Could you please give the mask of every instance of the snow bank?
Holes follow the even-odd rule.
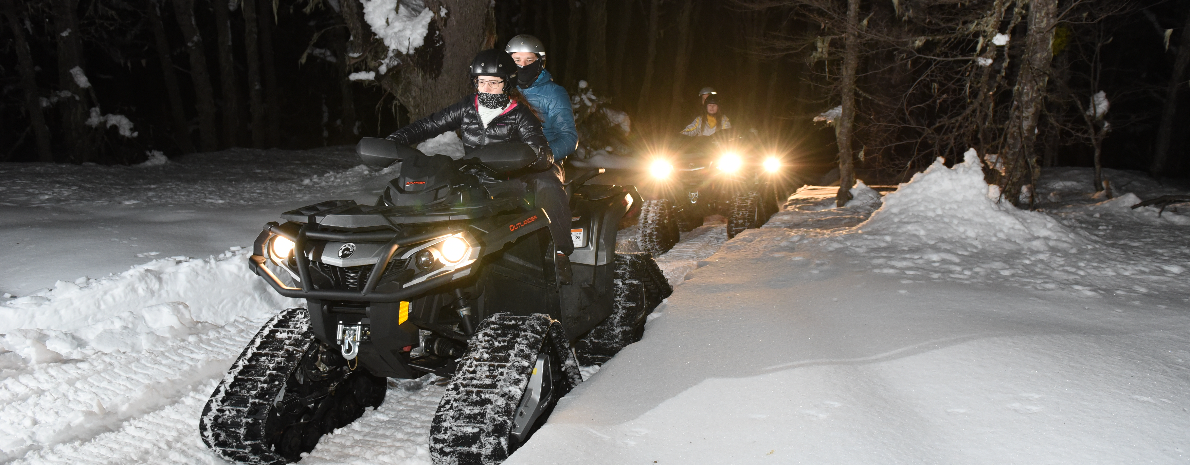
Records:
[[[948,169],[940,159],[925,171],[916,175],[896,191],[885,196],[883,207],[873,213],[870,219],[857,227],[867,236],[883,235],[898,243],[931,244],[959,239],[972,250],[991,248],[996,249],[1045,251],[1050,249],[1071,250],[1086,242],[1086,238],[1042,213],[1021,210],[1009,204],[996,201],[998,191],[986,184],[977,154],[972,149],[965,154],[965,161]]]
[[[161,166],[167,164],[169,161],[167,156],[163,152],[156,150],[147,151],[148,158],[147,160],[134,166],[144,167]]]
[[[873,208],[882,204],[882,200],[881,195],[875,190],[868,186],[861,180],[857,179],[855,184],[849,191],[852,198],[844,208]]]
[[[121,274],[100,279],[81,278],[74,282],[59,281],[54,288],[0,303],[0,346],[36,363],[58,361],[64,358],[78,358],[90,351],[110,352],[143,350],[166,339],[186,337],[201,323],[224,326],[239,318],[258,319],[266,318],[281,307],[300,305],[297,300],[280,297],[248,269],[246,263],[247,251],[235,248],[217,257],[202,260],[180,257],[155,260],[133,268]]]

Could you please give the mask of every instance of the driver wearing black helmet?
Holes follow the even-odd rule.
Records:
[[[538,153],[537,160],[526,170],[530,172],[521,176],[533,193],[535,205],[545,211],[549,218],[549,229],[556,248],[555,266],[560,283],[569,284],[572,274],[568,256],[573,250],[570,234],[571,213],[562,182],[562,170],[553,162],[553,156],[539,121],[514,85],[517,68],[510,55],[495,49],[481,51],[470,65],[471,76],[478,92],[464,97],[462,101],[399,129],[386,138],[401,144],[414,145],[451,130],[459,129],[465,150],[470,151],[488,144],[502,142],[524,142]]]

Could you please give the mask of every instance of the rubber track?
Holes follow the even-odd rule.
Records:
[[[553,353],[563,355],[562,368],[567,378],[557,396],[561,397],[582,381],[577,364],[560,323],[545,315],[519,316],[499,312],[483,321],[469,342],[469,347],[448,387],[431,425],[430,438],[430,452],[434,464],[496,464],[504,461],[515,448],[510,442],[514,414],[524,393],[530,373],[548,335],[553,344]]]
[[[200,421],[200,432],[204,443],[219,456],[231,461],[256,464],[274,464],[287,463],[282,457],[271,450],[264,437],[265,423],[278,392],[283,389],[292,369],[297,366],[302,357],[314,340],[308,333],[309,318],[305,308],[292,308],[281,312],[265,324],[244,350],[214,392],[205,407]]]
[[[288,425],[269,424],[274,410],[284,409],[313,400],[319,403],[329,400],[334,411],[324,410],[312,419],[322,435],[324,428],[334,429],[361,417],[365,407],[377,407],[384,396],[376,395],[366,399],[368,392],[357,392],[359,386],[365,386],[367,382],[352,382],[359,377],[368,375],[365,370],[349,371],[345,365],[333,369],[342,374],[336,376],[332,370],[329,377],[317,382],[321,393],[298,398],[285,391],[292,374],[312,347],[319,343],[309,329],[309,318],[306,308],[292,308],[281,312],[264,325],[247,346],[220,383],[205,406],[200,421],[200,433],[204,443],[220,457],[236,462],[254,464],[279,464],[288,462],[272,445]],[[351,411],[343,403],[346,396],[355,397],[357,407]],[[284,393],[284,400],[278,403]]]
[[[645,201],[642,206],[639,223],[639,231],[638,246],[644,251],[659,255],[668,251],[678,242],[680,234],[673,216],[674,210],[670,201],[666,199]]]
[[[649,254],[617,254],[615,265],[613,313],[576,343],[576,351],[583,365],[603,363],[628,345],[640,340],[643,335],[644,325],[649,314],[666,298],[672,294],[672,288],[655,262]]]
[[[732,201],[732,207],[728,221],[727,228],[727,237],[730,239],[746,229],[760,227],[763,223],[759,206],[759,194],[753,190],[736,196]]]

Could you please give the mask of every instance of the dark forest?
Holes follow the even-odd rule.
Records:
[[[501,47],[515,34],[534,34],[547,45],[546,67],[573,96],[591,91],[598,105],[628,113],[633,131],[621,141],[630,151],[677,133],[699,110],[697,90],[710,85],[717,90],[726,113],[800,159],[807,172],[820,175],[838,165],[847,186],[850,167],[864,180],[899,182],[940,156],[952,161],[970,147],[999,158],[1003,169],[990,173],[1011,200],[1046,166],[1082,166],[1144,171],[1157,178],[1186,177],[1190,101],[1186,69],[1190,61],[1190,3],[1177,1],[1051,0],[744,0],[705,2],[662,0],[497,0],[401,0],[395,8],[433,13],[422,46],[406,53],[389,49],[367,26],[363,7],[380,1],[342,0],[1,0],[0,161],[121,164],[139,163],[153,150],[170,156],[235,147],[296,149],[355,143],[362,136],[382,135],[467,93],[466,63],[480,48]],[[580,124],[598,125],[583,119],[592,107],[575,108]],[[351,80],[352,73],[375,72],[375,80]],[[605,140],[583,140],[580,144],[602,146]],[[838,106],[838,116],[820,116]]]

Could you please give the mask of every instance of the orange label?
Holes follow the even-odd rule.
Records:
[[[514,231],[534,222],[538,219],[538,215],[534,215],[518,223],[514,224],[510,224],[509,227],[510,232]]]

